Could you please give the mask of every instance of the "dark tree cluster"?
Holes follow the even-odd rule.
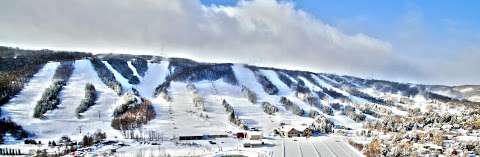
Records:
[[[305,79],[316,86],[321,87],[323,87],[317,82],[318,81],[314,79],[312,75],[316,75],[310,72],[300,71],[290,71],[290,75],[296,77],[294,78],[299,78],[296,80],[302,80],[301,83],[303,87],[304,85],[304,83],[302,79],[298,79],[301,77]]]
[[[3,144],[4,137],[3,136],[7,133],[9,133],[18,140],[29,137],[29,133],[22,128],[22,126],[18,125],[14,122],[9,119],[2,118],[0,121],[0,144]]]
[[[311,106],[315,106],[316,107],[321,108],[323,107],[319,99],[312,94],[310,93],[306,93],[308,94],[304,94],[306,95],[302,97],[302,100]]]
[[[76,60],[84,58],[91,56],[92,55],[88,53],[74,52],[57,51],[45,50],[21,50],[23,49],[4,47],[0,46],[0,64],[0,72],[9,71],[13,71],[25,67],[35,65],[41,65],[46,63],[49,61],[55,61],[59,62]]]
[[[234,113],[236,112],[230,112],[229,117],[229,121],[234,124],[245,130],[248,130],[248,126]]]
[[[74,68],[74,62],[72,61],[64,61],[66,62],[61,62],[61,63],[56,70],[54,74],[53,79],[63,81],[65,83],[67,83],[69,79],[73,72]]]
[[[333,108],[335,110],[339,110],[345,105],[343,105],[339,103],[332,103],[330,104],[331,108]]]
[[[324,93],[330,96],[335,99],[343,98],[347,98],[346,96],[341,93],[337,92],[336,91],[332,89],[326,88],[321,87],[323,92]]]
[[[153,56],[149,59],[146,60],[149,60],[150,63],[161,63],[161,61],[163,61],[168,60],[166,58],[159,56]]]
[[[64,82],[60,81],[56,81],[46,89],[41,98],[37,103],[34,109],[34,113],[33,117],[38,118],[42,118],[44,113],[45,113],[49,110],[53,110],[57,108],[57,107],[60,103],[60,100],[58,96],[64,85],[65,85]]]
[[[41,144],[41,141],[36,141],[32,139],[25,139],[24,142],[24,144],[30,144],[34,145]]]
[[[154,109],[150,101],[144,98],[139,98],[132,94],[128,93],[126,97],[126,102],[118,107],[114,111],[114,118],[112,121],[111,125],[114,129],[121,130],[129,130],[134,129],[140,127],[144,124],[146,124],[156,116]]]
[[[277,107],[273,105],[268,102],[263,102],[262,105],[264,112],[270,115],[271,115],[279,111],[278,107]]]
[[[248,87],[242,86],[242,90],[241,90],[245,97],[247,97],[247,98],[251,103],[256,104],[257,102],[257,97],[256,93],[247,88]]]
[[[289,75],[283,72],[277,71],[277,74],[280,80],[289,87],[291,88],[294,83],[292,80],[291,80]]]
[[[54,141],[56,140],[51,140],[53,141],[48,141],[48,146],[53,147],[57,146],[57,142]]]
[[[139,75],[143,77],[148,69],[148,61],[142,58],[135,58],[131,60],[131,63],[135,68]]]
[[[170,86],[171,80],[170,82],[167,78],[167,81],[163,82],[163,83],[156,87],[154,93],[153,93],[155,97],[160,96],[161,96],[167,101],[171,101],[172,98],[170,97],[168,89]]]
[[[379,118],[380,116],[379,114],[370,108],[366,107],[362,108],[359,109],[362,113],[370,115],[374,117]]]
[[[110,53],[106,54],[96,54],[95,57],[96,57],[103,60],[108,60],[113,58],[114,59],[131,60],[136,59],[149,60],[153,60],[154,58],[158,58],[162,60],[163,60],[163,57],[158,56],[146,55],[141,55],[123,54],[113,53]]]
[[[37,73],[43,66],[43,65],[49,61],[69,61],[86,57],[90,55],[90,54],[74,52],[58,52],[46,50],[40,50],[36,51],[28,50],[23,50],[6,47],[0,47],[0,106],[6,103],[14,96],[20,92],[23,87],[35,73]]]
[[[136,95],[132,93],[128,93],[122,98],[124,99],[124,103],[115,108],[113,115],[114,117],[118,117],[125,113],[130,109],[131,109],[135,108],[141,104],[142,104],[142,102],[141,98]]]
[[[328,115],[331,115],[332,117],[333,113],[333,109],[329,106],[324,105],[322,108],[322,112]]]
[[[333,111],[331,107],[327,106],[322,104],[319,99],[310,93],[308,93],[304,101],[308,104],[312,106],[314,106],[321,110],[324,113],[328,115],[333,115]],[[310,112],[310,116],[312,116],[311,114]],[[316,116],[311,117],[313,118]]]
[[[320,99],[327,99],[328,98],[327,94],[321,91],[316,91],[314,92],[318,97]]]
[[[223,99],[222,104],[224,107],[227,113],[228,112],[234,112],[234,108],[225,100],[224,101]]]
[[[309,93],[311,92],[309,88],[306,86],[304,81],[300,79],[297,79],[297,84],[292,85],[292,90],[293,90],[300,93]]]
[[[351,118],[353,120],[357,122],[361,122],[365,120],[366,118],[366,116],[362,113],[357,113],[355,108],[351,106],[345,106],[343,110],[342,109],[342,114],[347,116]]]
[[[273,95],[277,94],[279,90],[278,89],[270,80],[259,71],[254,69],[252,69],[254,72],[255,76],[257,80],[262,86],[265,92],[269,94],[269,95]]]
[[[459,101],[452,98],[438,94],[431,92],[425,92],[425,98],[430,99],[438,100],[439,101],[444,102]]]
[[[236,125],[245,130],[248,130],[248,126],[237,116],[234,110],[233,106],[231,106],[225,99],[224,101],[223,99],[222,104],[227,112],[229,113],[229,117],[228,117],[230,122]]]
[[[80,114],[86,111],[92,106],[94,105],[96,100],[97,100],[97,93],[94,85],[90,83],[87,83],[85,86],[85,95],[80,104],[76,109],[77,116],[80,116]]]
[[[383,92],[386,92],[394,94],[400,92],[401,94],[402,95],[408,97],[414,96],[420,93],[420,90],[423,90],[423,88],[418,86],[413,86],[410,84],[404,83],[400,83],[388,81],[380,80],[364,80],[363,83],[365,86],[372,87],[376,90]]]
[[[374,97],[366,93],[365,93],[353,88],[351,88],[347,91],[352,95],[360,98],[362,98],[370,102],[378,104],[382,104],[384,105],[386,104],[384,100],[383,99]]]
[[[107,136],[106,133],[99,131],[98,131],[91,135],[88,134],[83,136],[81,145],[84,147],[88,147],[99,143],[106,139]]]
[[[57,108],[57,107],[60,103],[60,99],[59,96],[60,92],[67,83],[74,69],[73,64],[73,62],[62,62],[56,70],[54,74],[54,81],[44,92],[41,98],[37,103],[34,109],[34,113],[33,117],[38,118],[42,118],[44,113],[45,113],[49,110],[53,110]]]
[[[140,81],[138,77],[134,75],[132,70],[128,65],[127,61],[122,59],[116,58],[110,58],[106,60],[111,66],[123,76],[127,79],[130,84],[136,84],[140,83]]]
[[[282,103],[286,109],[296,115],[303,116],[305,112],[304,111],[304,110],[300,108],[300,107],[289,100],[287,99],[289,98],[283,97],[282,97],[280,101],[281,105]]]
[[[314,121],[311,126],[308,127],[311,128],[314,133],[319,133],[324,134],[333,133],[334,131],[334,123],[329,119],[321,115],[317,115],[319,116],[314,117]]]
[[[14,69],[16,70],[4,71],[0,71],[0,106],[7,103],[8,101],[22,90],[24,86],[30,79],[36,73],[43,67],[43,64],[40,64],[36,65],[32,65],[24,66]],[[5,64],[4,63],[0,61],[1,65]]]
[[[329,106],[323,104],[322,105],[318,99],[314,99],[316,100],[312,102],[316,102],[312,104],[314,104],[314,106],[315,106],[319,109],[325,114],[330,115],[332,116],[333,114],[333,109]]]
[[[214,81],[217,80],[222,79],[226,82],[233,85],[237,85],[238,83],[231,67],[233,64],[221,64],[203,63],[199,63],[191,61],[187,61],[179,59],[171,59],[169,69],[174,69],[174,70],[171,76],[171,80],[177,81],[188,82],[196,82],[204,80]]]
[[[418,94],[420,91],[418,88],[414,87],[409,87],[404,90],[401,90],[401,93],[403,96],[412,97]]]
[[[110,88],[115,91],[117,95],[121,95],[122,93],[122,88],[121,84],[117,81],[113,74],[105,65],[100,59],[94,57],[90,59],[90,60],[99,77],[102,81],[105,84]]]
[[[309,115],[307,115],[311,118],[314,118],[320,115],[320,113],[319,112],[314,110],[310,110]]]
[[[347,79],[348,76],[342,76],[329,74],[325,74],[327,75],[323,75],[326,77],[338,83],[335,83],[331,84],[335,87],[340,88],[343,86],[348,87],[355,87],[357,86],[353,84],[349,81]],[[332,82],[331,80],[330,82]]]
[[[332,86],[337,88],[341,88],[341,85],[334,81],[330,80],[328,76],[330,74],[317,74],[318,78],[322,80],[326,83]]]

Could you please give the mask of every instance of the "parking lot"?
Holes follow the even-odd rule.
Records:
[[[342,140],[334,138],[312,138],[308,139],[304,138],[296,138],[294,139],[284,139],[280,141],[275,148],[273,154],[274,157],[287,157],[291,156],[312,157],[355,157],[362,156],[362,154],[356,150],[346,142]]]

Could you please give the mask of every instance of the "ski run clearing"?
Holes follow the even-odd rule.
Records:
[[[307,116],[296,115],[286,109],[280,102],[281,97],[287,98],[307,113],[317,111],[337,124],[357,129],[362,127],[361,123],[357,123],[348,117],[337,112],[332,116],[323,114],[319,108],[311,106],[299,99],[291,89],[283,82],[279,78],[278,72],[271,70],[258,70],[259,74],[263,75],[279,90],[277,95],[268,95],[257,80],[253,71],[243,65],[237,64],[231,66],[239,85],[234,85],[227,83],[220,79],[215,81],[200,81],[191,83],[196,87],[196,92],[188,88],[188,82],[171,82],[168,90],[171,101],[166,100],[160,96],[156,97],[153,94],[157,86],[165,82],[170,73],[169,68],[170,62],[166,60],[155,63],[148,63],[148,69],[142,78],[129,60],[127,65],[140,80],[139,84],[133,85],[106,61],[101,61],[113,74],[115,78],[122,86],[124,93],[131,91],[133,87],[138,91],[139,95],[151,101],[156,116],[134,133],[141,136],[153,131],[160,134],[162,140],[153,145],[137,142],[131,139],[124,139],[122,131],[113,129],[111,125],[114,109],[123,102],[123,95],[118,95],[103,83],[89,60],[77,60],[74,64],[73,74],[59,95],[61,102],[56,109],[47,112],[44,119],[33,118],[33,109],[43,92],[52,82],[53,75],[59,64],[58,62],[49,62],[35,75],[18,95],[2,107],[3,117],[10,118],[26,130],[34,135],[33,139],[45,142],[52,140],[57,140],[62,136],[67,136],[74,140],[80,141],[83,136],[100,130],[107,133],[107,140],[121,142],[123,146],[115,145],[99,145],[83,152],[83,155],[88,155],[108,153],[114,148],[119,156],[160,156],[164,155],[179,156],[217,156],[230,155],[287,157],[292,156],[318,157],[331,156],[363,156],[347,143],[345,139],[326,135],[310,138],[285,138],[274,136],[272,132],[282,124],[286,127],[304,127],[312,123],[314,119]],[[229,121],[229,114],[222,104],[223,100],[227,101],[233,108],[237,117],[250,128],[254,129],[265,138],[259,142],[268,145],[263,147],[245,148],[245,144],[254,144],[259,141],[241,140],[233,137],[234,133],[243,131],[240,127]],[[94,84],[99,97],[92,106],[78,118],[75,110],[83,99],[85,91],[84,87],[88,83]],[[319,77],[313,76],[316,82],[312,82],[302,77],[298,77],[313,91],[322,91],[316,84],[347,94],[340,89],[334,88]],[[178,141],[177,138],[183,136],[204,136],[207,135],[228,135],[224,137],[207,140],[200,140]],[[17,147],[33,150],[49,147],[38,147],[23,144],[23,141],[8,140],[9,144],[1,146],[7,148]],[[241,85],[257,94],[259,100],[254,105],[243,95]],[[280,109],[277,113],[270,115],[264,112],[261,102],[267,102]],[[204,109],[194,105],[194,97],[202,97],[204,104]],[[298,82],[295,78],[288,76],[294,83]]]

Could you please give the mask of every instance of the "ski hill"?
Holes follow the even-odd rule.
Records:
[[[180,156],[223,156],[232,155],[255,156],[362,156],[382,155],[387,156],[414,154],[421,155],[459,151],[458,154],[474,154],[480,140],[480,125],[478,109],[480,100],[480,86],[471,85],[459,86],[426,85],[367,79],[349,76],[303,71],[295,71],[241,64],[221,63],[206,63],[180,58],[166,58],[159,56],[115,54],[93,54],[78,52],[58,52],[46,50],[33,51],[2,47],[0,51],[1,89],[0,110],[2,121],[0,150],[13,150],[13,154],[26,156],[44,154],[73,155]]]

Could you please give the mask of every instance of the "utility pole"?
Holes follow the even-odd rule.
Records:
[[[82,132],[82,126],[78,126],[79,134],[83,133]]]
[[[99,109],[98,111],[98,118],[100,121],[101,117],[101,113]]]

